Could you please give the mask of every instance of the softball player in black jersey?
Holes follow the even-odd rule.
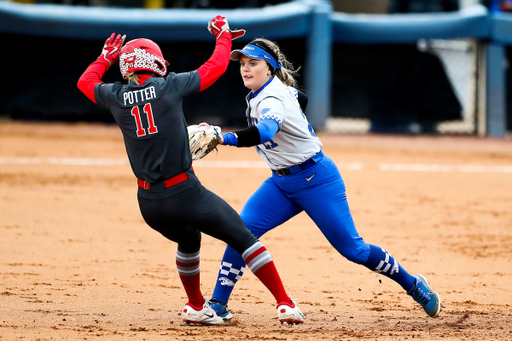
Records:
[[[167,73],[168,62],[164,58],[158,45],[149,39],[135,39],[122,46],[125,37],[113,34],[107,39],[100,57],[88,67],[78,82],[78,87],[89,99],[111,112],[122,132],[131,167],[138,180],[138,202],[143,217],[147,224],[167,238],[178,243],[176,258],[177,268],[189,300],[182,313],[184,322],[210,325],[223,323],[224,319],[218,316],[200,292],[200,255],[201,233],[205,233],[225,242],[238,252],[251,270],[273,294],[277,302],[278,319],[283,323],[304,323],[304,316],[287,294],[269,252],[249,231],[236,211],[222,199],[204,187],[194,173],[188,141],[187,126],[182,107],[183,99],[209,87],[224,73],[228,65],[232,39],[242,36],[245,30],[230,30],[226,17],[217,16],[208,23],[208,29],[216,38],[216,47],[210,59],[197,70],[185,73]],[[103,74],[118,60],[121,72],[126,83],[105,84],[101,80]]]

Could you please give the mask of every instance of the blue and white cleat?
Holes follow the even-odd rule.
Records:
[[[208,302],[210,302],[210,307],[216,312],[218,316],[224,320],[226,322],[230,321],[231,320],[233,316],[226,304],[223,304],[215,299],[212,299]]]
[[[427,314],[431,317],[437,317],[441,310],[441,301],[440,297],[436,292],[432,290],[425,276],[417,273],[414,277],[416,278],[416,283],[414,286],[407,294],[411,296],[418,303],[422,306]]]

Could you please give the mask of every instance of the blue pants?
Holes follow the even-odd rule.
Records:
[[[307,170],[293,175],[281,176],[275,174],[266,180],[250,198],[245,205],[240,215],[253,234],[258,238],[270,230],[282,224],[304,210],[316,224],[331,244],[338,252],[349,260],[358,263],[363,263],[368,259],[370,248],[359,235],[351,215],[346,197],[345,185],[339,171],[333,161],[325,155],[322,161]]]
[[[358,234],[347,202],[345,184],[337,167],[330,157],[324,155],[323,159],[312,167],[295,174],[284,176],[280,176],[275,173],[263,183],[244,205],[240,215],[247,226],[257,238],[287,221],[304,210],[315,223],[331,244],[339,253],[352,262],[364,265],[374,271],[380,272],[398,282],[407,290],[414,285],[414,277],[410,276],[384,249],[367,243]],[[228,246],[221,264],[218,280],[212,297],[221,302],[227,303],[233,287],[243,273],[245,264],[240,256]]]

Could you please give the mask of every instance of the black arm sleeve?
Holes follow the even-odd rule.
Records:
[[[297,90],[298,92],[298,101],[302,110],[302,111],[305,115],[306,112],[306,109],[308,101],[308,98],[306,94],[299,90]]]
[[[258,129],[255,125],[250,127],[242,130],[236,131],[234,131],[238,138],[238,143],[237,147],[250,147],[255,146],[260,144],[260,134]]]

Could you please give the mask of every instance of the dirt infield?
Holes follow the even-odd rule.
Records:
[[[228,325],[219,327],[192,327],[181,324],[180,312],[186,300],[174,263],[176,246],[145,225],[137,207],[135,179],[128,164],[120,132],[116,126],[95,124],[52,124],[0,122],[0,340],[344,340],[348,339],[389,340],[512,340],[512,141],[460,137],[355,136],[320,134],[325,152],[338,164],[347,185],[349,202],[358,230],[367,242],[384,247],[410,272],[425,274],[444,301],[439,318],[432,319],[394,282],[347,261],[335,251],[304,213],[261,238],[272,254],[289,294],[296,298],[307,319],[303,326],[282,327],[277,322],[273,298],[252,273],[247,273],[235,289],[230,305],[235,317]],[[248,197],[270,173],[253,150],[221,147],[218,152],[195,164],[196,172],[204,185],[224,198],[239,211]],[[210,298],[225,245],[205,235],[201,252],[202,289]]]

